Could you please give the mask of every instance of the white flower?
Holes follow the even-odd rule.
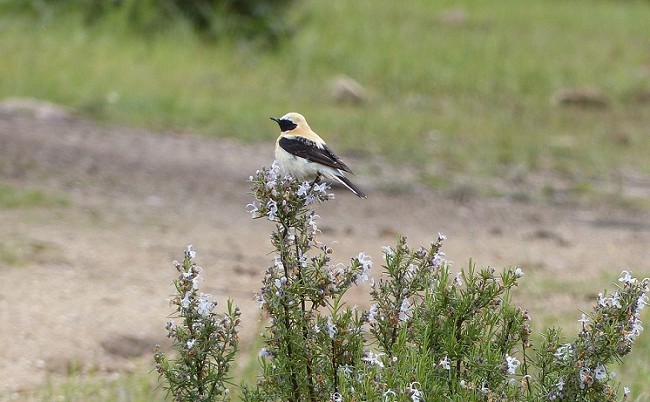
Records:
[[[627,271],[622,271],[622,275],[618,280],[619,282],[623,282],[626,284],[634,285],[637,283],[637,279],[631,276],[631,274]]]
[[[186,346],[188,350],[192,348],[194,345],[196,341],[195,339],[190,339],[186,342]]]
[[[330,397],[330,401],[333,402],[343,402],[343,398],[341,394],[338,392],[334,392]]]
[[[438,242],[443,241],[447,239],[447,236],[439,232],[438,235]]]
[[[276,201],[270,199],[267,203],[268,212],[267,215],[268,219],[272,221],[276,219],[277,217],[278,207]]]
[[[267,174],[267,179],[270,180],[276,180],[280,175],[280,163],[276,160],[274,160]]]
[[[412,382],[407,390],[407,391],[410,395],[413,402],[419,402],[424,401],[424,393],[420,388],[421,384],[418,382]]]
[[[297,192],[297,195],[300,196],[306,196],[308,192],[311,187],[311,184],[308,182],[305,182],[301,183]]]
[[[558,391],[562,391],[564,387],[565,383],[564,381],[564,377],[560,377],[556,386],[558,390]]]
[[[613,307],[622,308],[622,306],[620,302],[620,295],[617,291],[612,297],[611,300],[611,304]]]
[[[187,256],[191,259],[195,258],[196,254],[196,253],[193,248],[193,245],[188,245],[186,251],[186,256]]]
[[[283,285],[285,285],[287,281],[287,278],[284,276],[281,277],[274,280],[274,285],[275,285],[277,289],[281,289]]]
[[[378,305],[375,303],[373,303],[367,313],[367,317],[368,321],[369,324],[373,324],[377,323],[377,319],[376,318],[379,312],[378,309]]]
[[[254,204],[256,203],[248,203],[246,207],[246,211],[251,214],[254,215],[259,211],[258,207]]]
[[[333,323],[332,318],[333,317],[329,316],[327,322],[327,329],[330,339],[333,339],[337,331],[336,325]]]
[[[482,384],[481,390],[480,388],[481,393],[486,394],[489,392],[489,387],[488,389],[487,384],[488,383],[484,382]]]
[[[519,278],[525,275],[523,271],[520,267],[516,267],[515,271],[514,272],[515,277]]]
[[[307,223],[311,228],[314,233],[318,231],[318,228],[316,223],[316,219],[321,217],[318,216],[320,215],[312,214],[314,215],[310,215]]]
[[[202,294],[199,296],[199,300],[197,309],[197,313],[204,317],[208,317],[210,314],[214,305],[214,304],[211,299],[211,295],[206,295]]]
[[[191,293],[192,292],[188,291],[183,298],[182,300],[181,298],[181,304],[182,308],[187,309],[188,309],[191,303]]]
[[[584,389],[585,387],[589,385],[590,386],[593,381],[591,377],[591,373],[590,369],[586,368],[581,368],[578,374],[578,377],[580,382],[579,387],[580,385],[580,389]]]
[[[274,264],[278,269],[279,270],[284,270],[284,266],[282,262],[281,257],[277,255],[275,255],[274,258]]]
[[[643,310],[644,308],[648,303],[648,296],[645,294],[641,294],[637,300],[637,310]]]
[[[514,357],[510,356],[506,353],[505,358],[508,367],[507,371],[511,374],[515,374],[516,369],[520,364],[520,362]]]
[[[442,358],[438,364],[440,366],[444,369],[446,370],[450,370],[451,368],[450,362],[447,355],[443,359]]]
[[[560,346],[555,353],[555,357],[561,360],[566,361],[572,356],[573,356],[573,345],[571,344],[567,344]]]
[[[353,367],[347,364],[345,364],[339,367],[340,372],[341,370],[348,378],[353,372]]]
[[[326,193],[326,191],[329,187],[329,185],[325,182],[323,182],[323,183],[315,185],[314,188],[314,192],[318,192],[324,194]]]
[[[600,364],[595,368],[594,373],[594,377],[598,380],[603,380],[608,378],[607,373],[605,367],[601,364]]]
[[[382,368],[384,367],[384,365],[380,358],[384,353],[373,354],[372,352],[367,352],[367,353],[362,359],[362,360],[367,362],[372,365],[376,365]]]
[[[383,401],[386,402],[394,400],[397,396],[395,392],[389,389],[383,393]]]
[[[581,318],[577,321],[580,323],[584,326],[585,325],[588,323],[589,323],[589,319],[587,317],[583,312],[581,315]]]
[[[371,257],[367,255],[363,252],[360,252],[357,258],[358,261],[361,265],[361,270],[357,276],[355,280],[355,284],[359,285],[369,279],[368,274],[369,270],[371,269],[372,265]]]
[[[404,279],[408,281],[410,281],[416,275],[417,269],[415,265],[411,263],[407,268],[407,270],[404,276]]]
[[[400,308],[399,315],[399,320],[402,322],[407,322],[411,317],[413,307],[411,306],[409,301],[405,298],[402,303]]]
[[[624,387],[623,390],[624,398],[627,398],[629,396],[630,392],[630,388],[628,387]]]
[[[388,259],[388,257],[390,257],[394,255],[394,252],[391,247],[387,246],[382,246],[381,249],[386,259]]]

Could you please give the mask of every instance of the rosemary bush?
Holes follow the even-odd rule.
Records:
[[[241,386],[241,399],[248,401],[612,401],[628,399],[628,389],[619,390],[609,366],[628,353],[642,330],[638,312],[648,303],[648,278],[640,281],[624,270],[615,293],[601,293],[592,312],[581,316],[582,329],[572,340],[563,340],[558,328],[544,330],[539,347],[532,344],[528,312],[514,304],[509,294],[525,273],[518,267],[497,272],[492,268],[478,269],[473,264],[453,275],[441,249],[446,236],[440,234],[428,248],[411,248],[401,236],[394,247],[383,247],[382,271],[375,281],[369,274],[374,262],[363,251],[345,264],[331,262],[332,249],[317,241],[318,227],[313,205],[332,199],[326,184],[301,183],[280,175],[276,164],[258,171],[251,179],[255,201],[246,208],[253,216],[276,222],[271,238],[275,253],[256,298],[267,322],[259,355],[260,373],[255,386]],[[157,367],[170,393],[179,401],[228,399],[227,370],[236,350],[239,311],[229,303],[226,315],[212,313],[211,297],[198,293],[195,280],[199,272],[192,249],[187,249],[184,264],[175,264],[181,275],[175,282],[177,293],[172,300],[182,324],[169,323],[167,329],[180,357],[168,362],[160,351],[156,355]],[[371,305],[364,311],[345,302],[347,290],[369,280]]]

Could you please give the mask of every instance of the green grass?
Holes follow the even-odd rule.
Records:
[[[291,17],[303,21],[295,37],[275,51],[228,39],[212,44],[202,43],[180,24],[155,37],[133,36],[111,23],[85,28],[74,14],[37,21],[8,15],[2,16],[0,97],[29,96],[51,100],[78,108],[82,113],[111,123],[196,131],[204,134],[272,142],[277,130],[267,118],[293,109],[306,115],[312,126],[339,150],[359,150],[387,155],[391,160],[421,167],[432,163],[444,172],[457,172],[488,176],[499,175],[516,165],[532,170],[550,170],[573,175],[605,175],[626,168],[649,174],[650,137],[645,134],[650,122],[650,108],[633,100],[634,95],[650,89],[647,49],[650,45],[650,4],[646,1],[585,1],[555,2],[524,0],[504,0],[496,3],[476,0],[458,2],[421,0],[406,2],[360,0],[336,2],[320,1],[300,2]],[[550,96],[561,88],[588,86],[599,88],[611,101],[607,109],[586,109],[552,106]],[[329,96],[331,78],[342,73],[356,79],[368,90],[369,100],[360,106],[337,104]],[[467,11],[468,20],[457,25],[441,22],[440,16],[448,9],[461,6]]]
[[[40,190],[36,189],[32,189],[18,188],[0,183],[0,209],[24,208],[50,206],[64,206],[69,204],[69,200],[61,195],[55,195],[47,194]]]
[[[35,402],[57,401],[66,402],[83,402],[87,401],[102,402],[143,402],[164,401],[165,391],[158,385],[156,373],[145,374],[139,373],[132,374],[126,373],[115,373],[111,375],[87,375],[73,374],[62,380],[52,380],[36,390],[20,393],[18,399],[9,394],[0,394],[0,401],[6,401],[17,400]]]

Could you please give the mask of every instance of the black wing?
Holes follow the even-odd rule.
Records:
[[[352,173],[351,169],[330,149],[325,144],[322,149],[318,147],[315,142],[303,137],[284,137],[280,138],[279,143],[280,147],[289,153],[308,160],[314,162],[337,169]]]

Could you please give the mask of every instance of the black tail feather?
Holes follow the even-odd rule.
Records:
[[[367,196],[355,185],[346,177],[342,175],[336,175],[335,178],[337,180],[356,195],[361,198],[367,198]]]

